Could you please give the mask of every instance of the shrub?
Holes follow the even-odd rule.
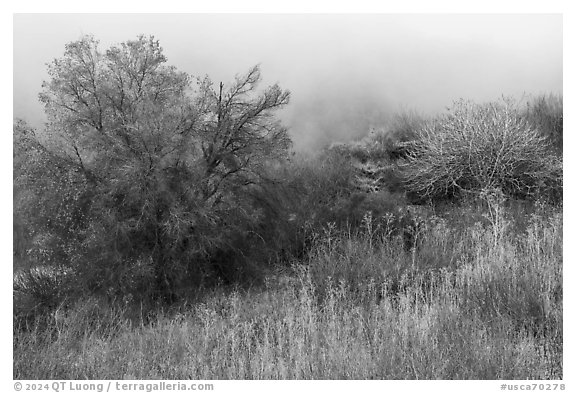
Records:
[[[73,290],[72,281],[72,271],[68,268],[60,266],[59,267],[47,266],[37,266],[29,269],[20,271],[14,274],[13,283],[14,308],[13,313],[15,320],[15,328],[36,321],[40,318],[45,318],[51,312],[61,305],[67,298],[71,296]]]
[[[387,125],[384,132],[375,134],[372,139],[376,144],[380,144],[384,146],[387,153],[388,158],[393,161],[406,157],[409,151],[409,147],[413,141],[417,139],[419,129],[423,127],[427,122],[426,118],[414,111],[406,111],[394,115]]]
[[[542,133],[550,142],[557,154],[562,155],[563,145],[563,96],[548,95],[550,96],[541,95],[535,98],[528,104],[525,115],[528,121]]]
[[[316,227],[321,226],[329,221],[338,221],[338,215],[339,207],[349,199],[356,189],[354,182],[355,168],[351,165],[350,158],[337,149],[327,149],[317,156],[312,158],[305,158],[292,164],[290,178],[286,180],[296,191],[299,197],[296,209],[296,217],[305,225]]]
[[[417,194],[420,198],[430,200],[457,199],[470,192],[474,193],[486,189],[500,189],[507,196],[522,198],[550,197],[557,200],[561,196],[562,180],[562,163],[551,152],[549,143],[539,131],[522,116],[514,101],[507,99],[501,101],[480,105],[467,101],[457,101],[447,114],[425,125],[418,133],[418,139],[408,155],[402,170],[407,191]]]
[[[426,119],[414,111],[405,111],[393,116],[379,129],[372,129],[369,134],[360,140],[344,144],[334,144],[327,149],[326,153],[339,157],[344,160],[353,173],[352,184],[360,191],[370,193],[386,190],[392,193],[401,193],[405,191],[398,168],[398,163],[408,155],[413,144],[417,137],[419,129],[426,123]]]

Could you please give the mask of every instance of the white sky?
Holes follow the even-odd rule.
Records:
[[[228,81],[259,62],[266,83],[276,82],[292,92],[292,102],[280,115],[291,131],[298,148],[315,147],[336,140],[347,140],[363,134],[372,126],[378,127],[388,115],[406,109],[427,113],[439,112],[456,99],[467,98],[482,101],[494,99],[504,94],[519,97],[523,94],[562,93],[562,14],[490,15],[486,14],[448,15],[339,14],[333,15],[301,14],[14,14],[14,116],[23,118],[38,128],[43,122],[43,110],[37,98],[46,75],[46,63],[63,54],[65,44],[85,34],[92,34],[101,41],[101,50],[112,44],[136,38],[138,34],[153,35],[160,41],[170,64],[195,76],[208,75],[215,81]]]

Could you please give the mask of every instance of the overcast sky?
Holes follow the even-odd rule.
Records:
[[[460,97],[480,102],[495,99],[503,95],[519,97],[525,94],[562,93],[562,15],[292,15],[238,14],[234,15],[170,14],[16,14],[14,18],[14,117],[23,118],[36,127],[43,126],[43,110],[38,101],[42,81],[47,78],[46,63],[63,54],[65,44],[78,39],[83,34],[91,34],[101,41],[101,50],[120,42],[136,38],[138,34],[154,35],[159,41],[170,64],[195,76],[209,75],[214,81],[229,81],[255,64],[260,63],[265,83],[277,83],[292,92],[292,102],[279,114],[291,131],[297,148],[315,148],[333,141],[344,141],[362,136],[372,127],[381,127],[392,113],[407,110],[415,110],[424,114],[438,113]]]

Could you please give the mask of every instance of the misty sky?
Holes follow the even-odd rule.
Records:
[[[362,136],[372,127],[382,127],[387,117],[396,112],[412,109],[427,115],[442,111],[456,99],[469,98],[479,102],[496,99],[503,95],[519,97],[525,94],[562,93],[562,15],[346,15],[184,14],[180,15],[168,14],[19,14],[14,16],[14,117],[23,118],[36,127],[41,127],[44,120],[42,107],[37,100],[42,81],[47,78],[46,63],[63,54],[65,44],[90,33],[100,40],[102,51],[112,44],[136,38],[138,34],[153,35],[158,39],[170,64],[195,76],[209,75],[213,81],[231,81],[235,75],[260,62],[265,84],[277,83],[292,92],[292,102],[279,114],[295,140],[296,148],[315,148],[332,141],[344,141]]]

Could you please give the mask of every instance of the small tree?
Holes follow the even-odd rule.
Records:
[[[211,275],[210,259],[214,252],[230,242],[231,227],[244,225],[253,216],[244,190],[261,182],[260,170],[268,161],[285,155],[290,143],[286,129],[274,119],[272,111],[288,103],[289,94],[275,85],[258,94],[256,88],[261,76],[257,66],[226,89],[222,83],[216,91],[207,77],[196,84],[190,76],[167,65],[159,43],[152,38],[140,37],[101,52],[95,39],[88,36],[67,45],[63,58],[54,60],[48,69],[51,79],[43,84],[41,99],[48,115],[47,142],[42,145],[53,156],[63,161],[89,185],[90,199],[86,214],[76,226],[78,242],[68,249],[67,260],[81,270],[96,288],[122,292],[122,286],[148,288],[164,293],[171,291],[179,279],[195,277],[197,284]],[[35,204],[44,197],[35,193]]]
[[[561,194],[562,182],[562,164],[550,151],[549,145],[545,137],[522,117],[512,100],[502,101],[483,105],[479,105],[464,101],[457,102],[447,114],[421,128],[402,169],[407,190],[416,194],[422,198],[434,200],[458,197],[464,193],[493,189],[501,189],[505,195],[524,198],[535,197],[544,193]]]

